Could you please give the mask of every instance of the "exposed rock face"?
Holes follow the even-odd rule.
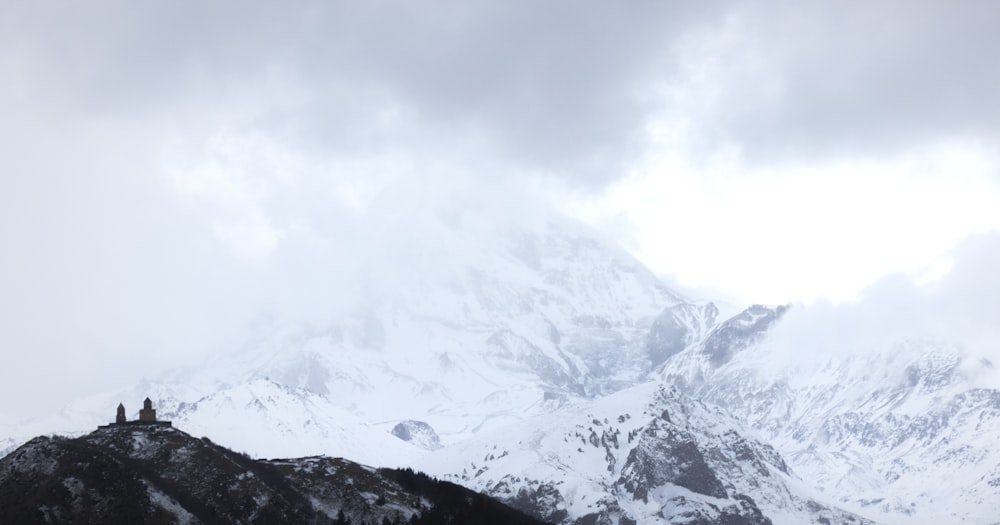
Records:
[[[710,303],[699,305],[688,303],[681,303],[666,308],[653,322],[646,337],[645,346],[652,366],[656,366],[662,363],[672,356],[680,352],[690,345],[697,342],[715,325],[718,314],[718,309],[714,304]]]
[[[661,379],[708,403],[714,404],[753,427],[759,435],[783,454],[793,470],[829,495],[835,504],[887,522],[945,523],[949,522],[992,523],[996,517],[994,502],[1000,497],[1000,454],[994,440],[1000,429],[1000,390],[982,387],[991,383],[981,379],[994,373],[992,362],[952,343],[911,338],[859,348],[839,348],[816,355],[809,348],[795,349],[780,347],[766,337],[771,330],[781,330],[782,309],[752,308],[719,326],[704,342],[687,348],[663,363]]]
[[[442,447],[438,435],[430,425],[421,421],[408,420],[398,423],[392,430],[392,434],[401,439],[427,450],[434,450]]]
[[[498,429],[510,421],[547,412],[553,407],[611,393],[645,381],[652,365],[698,339],[715,321],[711,304],[694,304],[670,289],[636,259],[579,225],[555,218],[523,228],[480,231],[473,223],[462,225],[443,224],[437,260],[448,260],[447,268],[416,268],[410,276],[378,285],[343,314],[311,328],[262,324],[249,331],[247,344],[230,355],[218,354],[196,370],[178,370],[136,390],[157,400],[157,416],[200,435],[208,435],[230,447],[269,457],[333,454],[380,466],[403,466],[424,451],[387,433],[397,421],[420,420],[453,442]],[[30,424],[0,424],[0,449],[18,445],[37,434],[71,433],[106,421],[109,400],[100,396],[76,402],[67,411],[76,421],[57,413]],[[654,338],[649,326],[666,311],[683,329],[675,333],[665,316]],[[111,400],[134,399],[134,394],[116,393]]]
[[[773,514],[785,517],[776,523],[869,523],[863,519],[800,492],[801,484],[775,449],[744,434],[739,424],[717,408],[705,405],[674,389],[646,383],[588,403],[509,427],[503,436],[491,436],[439,450],[423,459],[422,466],[436,474],[493,496],[540,519],[565,524],[658,524],[678,523],[771,525]]]
[[[196,439],[174,428],[159,426],[107,427],[80,438],[37,437],[0,460],[0,523],[189,523],[393,523],[541,523],[488,498],[453,484],[440,482],[408,470],[375,469],[342,459],[319,457],[284,460],[256,461],[221,447],[204,438]]]
[[[647,502],[649,490],[668,483],[685,488],[695,493],[718,498],[726,498],[727,494],[722,484],[706,462],[695,440],[694,436],[659,420],[654,420],[639,433],[638,443],[628,454],[619,483],[636,498]]]
[[[420,466],[557,523],[862,523],[833,505],[893,521],[991,523],[1000,488],[1000,392],[965,376],[993,366],[963,357],[947,347],[865,348],[848,357],[821,354],[807,344],[793,351],[806,359],[790,364],[788,355],[769,354],[767,337],[787,312],[757,304],[728,320],[713,305],[691,302],[667,288],[636,260],[578,231],[549,226],[538,231],[490,236],[457,232],[447,251],[456,251],[452,268],[413,276],[367,298],[357,311],[326,326],[261,335],[259,344],[202,367],[213,377],[190,377],[186,370],[161,384],[160,415],[238,449],[269,457],[334,454],[381,466]],[[82,414],[89,410],[100,418],[86,423],[0,426],[0,457],[33,435],[88,427],[104,421],[109,400],[83,403],[67,413]],[[421,462],[438,432],[453,443]],[[647,382],[669,393],[653,399]],[[451,250],[475,240],[472,250]]]
[[[701,350],[709,357],[710,362],[715,366],[720,366],[730,360],[735,353],[746,348],[762,339],[772,325],[782,317],[789,307],[781,306],[774,308],[761,305],[754,305],[737,315],[717,326],[705,341]]]

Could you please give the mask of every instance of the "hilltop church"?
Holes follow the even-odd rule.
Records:
[[[124,404],[120,403],[117,408],[115,422],[108,425],[101,426],[97,428],[107,428],[126,425],[149,425],[170,427],[173,424],[169,421],[158,421],[156,415],[156,411],[152,406],[152,402],[148,397],[144,400],[143,407],[139,412],[139,416],[138,420],[129,421],[126,416]]]

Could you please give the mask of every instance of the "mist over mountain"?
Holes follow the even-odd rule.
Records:
[[[920,286],[904,276],[891,276],[870,287],[856,303],[798,305],[781,314],[780,309],[764,309],[782,317],[782,321],[762,326],[746,323],[729,347],[741,349],[720,360],[710,344],[688,348],[660,369],[661,379],[706,402],[716,404],[757,430],[762,438],[786,455],[790,464],[843,507],[887,523],[967,521],[978,523],[994,522],[999,452],[988,436],[1000,425],[997,401],[1000,391],[996,366],[1000,337],[991,321],[997,306],[994,280],[983,279],[983,266],[995,263],[1000,243],[994,234],[968,240],[957,248],[948,273]],[[952,481],[946,485],[927,481],[946,478]]]
[[[35,435],[56,431],[74,434],[106,421],[118,400],[152,396],[161,414],[189,433],[210,435],[221,444],[257,457],[337,456],[381,467],[415,467],[498,498],[543,520],[568,523],[672,522],[681,518],[701,523],[919,523],[931,519],[986,520],[997,495],[996,450],[989,437],[1000,423],[991,346],[970,343],[989,341],[990,329],[962,330],[990,310],[990,292],[951,272],[930,285],[877,286],[857,303],[750,307],[728,318],[713,303],[693,301],[667,287],[638,261],[582,226],[565,220],[549,220],[540,228],[477,229],[481,224],[438,217],[439,250],[454,254],[444,268],[414,266],[409,277],[374,286],[339,315],[304,324],[277,317],[257,324],[248,343],[237,351],[214,355],[203,366],[182,368],[124,390],[75,401],[60,413],[5,426],[2,434],[7,452]],[[955,271],[977,261],[997,243],[985,236],[956,252]],[[950,486],[928,485],[927,480],[959,470],[967,474]],[[950,305],[935,324],[918,321],[933,318],[934,305]],[[908,304],[902,312],[889,308],[899,298]]]
[[[237,521],[340,521],[325,495],[289,488],[302,472],[352,472],[380,487],[402,487],[378,469],[418,468],[448,482],[418,478],[400,503],[401,522],[427,487],[481,501],[448,481],[482,492],[539,519],[565,524],[995,523],[1000,501],[998,434],[1000,279],[1000,81],[995,68],[1000,4],[878,1],[838,4],[771,2],[457,2],[429,7],[398,0],[210,3],[196,1],[63,3],[0,1],[0,461],[24,465],[31,481],[8,475],[0,491],[24,516],[103,520],[126,492],[128,518],[156,522],[213,521],[206,504]],[[86,434],[147,398],[185,434],[160,434],[161,444],[203,434],[237,455],[205,442],[160,447],[157,458],[143,458],[142,438]],[[147,473],[151,464],[192,474],[182,450],[241,466],[235,474],[279,472],[287,482],[234,494],[220,488],[260,479],[218,477],[214,492],[192,476],[168,491]],[[335,491],[337,480],[312,480]]]

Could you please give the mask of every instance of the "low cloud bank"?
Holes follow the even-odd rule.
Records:
[[[950,260],[950,269],[938,278],[919,285],[912,276],[896,274],[881,279],[866,289],[857,300],[837,304],[821,301],[792,308],[774,331],[770,340],[771,347],[790,360],[821,360],[827,355],[840,356],[892,351],[895,345],[905,341],[929,341],[958,346],[973,362],[985,358],[1000,367],[1000,281],[997,277],[997,270],[1000,266],[1000,233],[995,232],[970,237],[954,248]],[[1000,377],[991,376],[991,386],[1000,387]]]

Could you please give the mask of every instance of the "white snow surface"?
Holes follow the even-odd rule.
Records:
[[[361,463],[397,467],[408,465],[424,451],[369,424],[355,415],[332,404],[328,398],[302,389],[293,389],[268,380],[255,380],[216,392],[201,399],[195,405],[182,404],[171,417],[173,424],[193,435],[211,436],[212,440],[234,450],[260,456],[265,453],[270,458],[300,457],[320,454],[348,458]]]
[[[570,400],[615,391],[641,381],[650,366],[642,343],[650,323],[665,307],[685,302],[628,254],[595,240],[585,229],[563,223],[551,223],[539,231],[506,231],[484,240],[458,228],[446,229],[443,251],[454,254],[448,267],[412,277],[403,287],[375,286],[350,315],[312,326],[263,325],[256,327],[243,348],[212,357],[201,367],[176,371],[126,390],[80,399],[58,414],[0,429],[0,435],[17,444],[35,435],[50,433],[78,434],[111,420],[118,402],[124,402],[131,419],[146,395],[153,399],[160,416],[195,434],[204,432],[220,443],[264,457],[314,453],[361,454],[360,460],[391,467],[411,453],[386,444],[384,454],[365,454],[376,435],[387,434],[396,423],[410,419],[428,422],[446,446],[553,409]],[[448,243],[475,243],[476,249],[450,249]],[[354,427],[365,428],[358,436],[346,436]],[[362,445],[337,445],[340,438]]]
[[[786,350],[766,339],[740,352],[724,365],[714,367],[696,345],[664,364],[661,378],[706,401],[720,405],[754,429],[787,459],[794,470],[842,507],[885,523],[997,523],[1000,504],[1000,449],[995,440],[1000,433],[1000,391],[979,387],[978,376],[992,369],[992,363],[967,354],[962,348],[942,341],[906,340],[880,348],[848,349],[836,354],[812,357],[806,349],[790,360]]]
[[[514,499],[520,491],[529,493],[547,485],[553,487],[559,496],[551,495],[553,509],[565,511],[571,520],[610,509],[609,519],[617,520],[624,515],[641,523],[674,523],[686,512],[704,511],[709,518],[737,504],[735,495],[750,493],[763,512],[777,523],[822,523],[822,517],[838,522],[849,515],[828,507],[827,499],[789,473],[784,472],[780,457],[764,444],[743,436],[752,433],[720,411],[651,381],[595,400],[583,401],[552,414],[537,416],[508,427],[504,432],[481,436],[425,456],[416,463],[416,468],[504,499]],[[662,441],[664,436],[650,432],[659,428],[696,444],[711,468],[725,487],[727,497],[714,497],[668,482],[651,487],[647,502],[637,497],[628,482],[634,479],[630,470],[635,464],[628,460],[644,440],[639,436],[646,432],[654,443]],[[666,454],[654,459],[661,463],[649,466],[670,471],[675,463],[686,461]]]
[[[749,494],[776,523],[796,523],[839,515],[830,503],[885,523],[994,522],[1000,503],[1000,392],[976,387],[976,370],[990,366],[946,342],[904,341],[897,345],[813,358],[805,348],[796,359],[772,346],[758,323],[768,317],[754,307],[726,323],[712,303],[694,303],[667,288],[636,260],[577,226],[557,221],[535,230],[492,231],[488,235],[445,226],[440,246],[419,247],[452,255],[445,266],[426,272],[427,260],[415,260],[409,274],[387,283],[361,283],[367,292],[349,313],[318,324],[263,323],[250,330],[246,345],[214,356],[203,365],[137,381],[133,386],[79,399],[58,413],[27,421],[0,421],[0,456],[34,436],[55,433],[77,436],[111,420],[120,401],[133,420],[144,397],[151,397],[160,416],[185,431],[257,457],[340,456],[374,466],[414,466],[497,495],[514,495],[530,479],[539,485],[562,483],[542,498],[578,518],[613,500],[619,512],[650,519],[681,496],[691,509],[732,504],[734,494]],[[739,435],[760,452],[771,444],[790,466],[788,474],[767,463],[767,475],[746,476],[753,463],[712,458],[711,465],[728,493],[718,501],[671,483],[650,487],[648,502],[630,498],[621,480],[630,447],[623,445],[613,451],[590,443],[590,426],[599,438],[613,426],[620,442],[631,431],[669,432],[680,422],[709,458],[712,446],[735,447],[726,436]],[[396,439],[389,430],[406,419],[427,422],[445,447],[432,452]],[[684,418],[658,423],[649,410],[656,402],[687,411]],[[657,402],[660,385],[676,385],[684,394]],[[705,354],[713,341],[732,353]],[[810,510],[810,500],[826,510]]]

